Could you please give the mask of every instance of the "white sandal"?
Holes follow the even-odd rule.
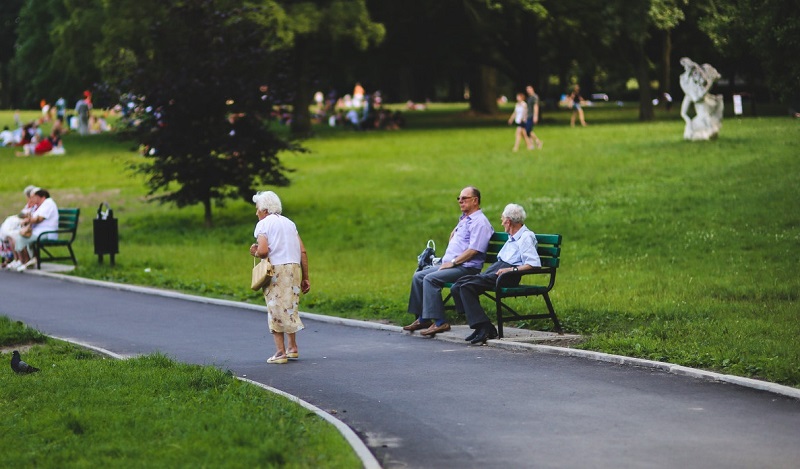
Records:
[[[276,352],[276,354],[269,358],[267,361],[268,364],[284,364],[288,362],[288,359],[286,355],[281,355],[279,356]]]

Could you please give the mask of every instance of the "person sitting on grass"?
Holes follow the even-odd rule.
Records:
[[[30,143],[23,146],[23,152],[17,152],[15,156],[28,156],[35,155],[40,156],[52,152],[55,154],[63,154],[63,147],[61,141],[60,132],[58,128],[54,128],[50,136],[43,138],[34,137],[34,139]],[[60,151],[53,151],[58,148]]]
[[[0,147],[10,146],[15,145],[16,141],[13,133],[8,126],[5,126],[2,132],[0,132]]]

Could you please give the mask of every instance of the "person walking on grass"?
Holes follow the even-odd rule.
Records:
[[[516,98],[516,102],[514,110],[508,120],[509,125],[514,124],[515,126],[515,142],[512,150],[515,152],[519,149],[520,142],[523,138],[527,148],[532,149],[533,145],[531,140],[526,132],[526,117],[528,111],[524,93],[517,93]]]
[[[480,208],[481,195],[478,189],[470,186],[463,189],[457,199],[462,213],[458,224],[451,233],[448,245],[440,265],[432,265],[413,274],[409,299],[408,312],[417,317],[413,323],[402,328],[406,331],[413,332],[424,328],[421,334],[425,336],[433,336],[437,333],[450,330],[451,326],[446,320],[442,291],[445,283],[453,282],[465,275],[480,273],[483,264],[490,239],[494,232],[491,224]]]
[[[525,124],[525,131],[529,138],[530,144],[529,149],[533,149],[533,145],[540,150],[543,146],[543,142],[536,135],[533,130],[539,119],[539,98],[532,85],[527,85],[526,90],[527,98],[526,102],[527,108],[527,118]]]
[[[585,127],[587,125],[585,121],[582,105],[585,101],[581,95],[579,85],[575,85],[572,91],[568,97],[569,104],[572,110],[571,121],[570,120],[571,128],[575,126],[576,115],[579,118],[581,125]]]
[[[282,205],[278,195],[271,191],[257,192],[253,197],[257,210],[256,214],[259,220],[253,232],[257,242],[250,246],[250,254],[261,259],[268,258],[273,265],[274,275],[263,290],[267,307],[269,328],[274,340],[277,352],[266,361],[270,364],[285,364],[290,359],[299,359],[299,351],[296,339],[296,333],[304,328],[298,310],[300,293],[307,293],[310,289],[307,254],[294,222],[282,215]]]

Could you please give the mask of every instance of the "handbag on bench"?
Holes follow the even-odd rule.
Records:
[[[435,252],[435,244],[433,240],[429,240],[426,247],[423,251],[418,257],[418,265],[417,272],[429,266],[433,265],[433,262],[436,255]]]

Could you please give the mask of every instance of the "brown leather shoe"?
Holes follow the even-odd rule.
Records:
[[[403,330],[411,332],[422,329],[426,329],[433,325],[433,321],[423,321],[421,324],[418,318],[411,324],[403,327]]]
[[[451,327],[449,323],[445,323],[440,326],[433,324],[427,329],[421,332],[421,335],[426,336],[433,336],[437,333],[441,332],[450,331]]]

